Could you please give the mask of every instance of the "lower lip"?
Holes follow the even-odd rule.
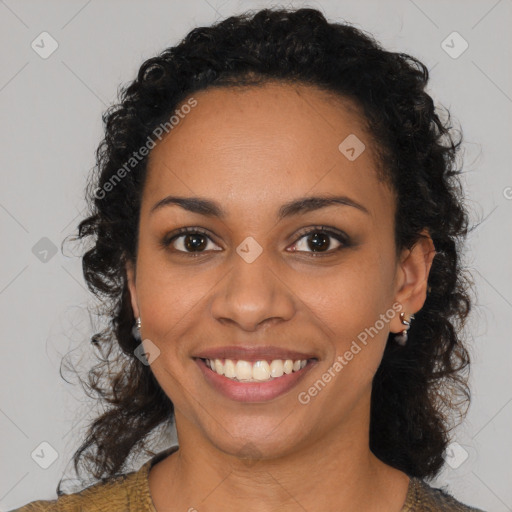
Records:
[[[195,360],[208,382],[218,391],[228,398],[232,400],[243,402],[261,402],[271,400],[291,390],[306,374],[315,364],[316,360],[308,360],[307,365],[298,371],[276,378],[263,382],[243,382],[235,381],[219,374],[210,369],[202,359],[195,359]]]

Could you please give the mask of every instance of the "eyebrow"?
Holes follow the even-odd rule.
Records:
[[[353,207],[369,215],[370,214],[367,208],[346,196],[310,196],[296,199],[282,205],[279,209],[277,216],[278,220],[305,213],[317,210],[334,205],[341,205]],[[154,204],[150,211],[150,215],[164,207],[173,205],[177,205],[186,210],[191,212],[210,217],[215,217],[226,220],[227,214],[218,202],[204,198],[194,197],[188,197],[168,196]]]

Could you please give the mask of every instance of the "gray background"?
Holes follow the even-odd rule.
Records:
[[[88,418],[94,416],[94,408],[71,375],[69,385],[58,375],[61,358],[67,354],[80,369],[87,368],[88,337],[99,324],[93,310],[95,304],[83,281],[79,248],[60,250],[63,238],[74,233],[85,207],[83,191],[87,174],[94,165],[94,152],[102,137],[101,113],[116,97],[118,86],[133,79],[141,63],[167,46],[176,44],[190,29],[245,10],[276,4],[272,2],[196,0],[186,1],[30,1],[0,0],[0,30],[2,61],[0,72],[1,142],[0,165],[0,210],[2,261],[0,272],[0,308],[2,320],[0,410],[0,510],[7,510],[37,499],[54,499],[57,482],[63,474],[72,477],[70,457],[79,444]],[[453,433],[454,449],[444,470],[432,485],[446,486],[459,500],[493,512],[512,510],[511,462],[512,388],[510,331],[512,311],[512,246],[510,234],[512,194],[510,119],[512,111],[511,56],[512,0],[453,1],[397,0],[387,2],[326,0],[321,2],[292,2],[281,5],[318,7],[332,21],[345,19],[372,33],[387,49],[408,52],[424,61],[432,72],[430,90],[435,100],[448,107],[465,134],[465,183],[473,222],[483,221],[469,238],[466,263],[471,267],[478,295],[468,328],[471,339],[473,401],[465,423]],[[58,43],[57,51],[44,60],[30,45],[46,30]],[[467,50],[455,59],[443,49],[442,42],[455,30],[470,44]],[[58,458],[45,470],[36,453],[52,454],[45,441],[58,453]],[[460,52],[462,41],[452,36],[447,41],[453,52]],[[157,451],[172,443],[172,437],[154,441]],[[146,460],[132,460],[134,470]]]

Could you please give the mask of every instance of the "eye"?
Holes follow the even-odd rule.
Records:
[[[188,227],[186,228],[182,228],[172,235],[163,239],[162,242],[162,247],[167,248],[171,245],[174,247],[175,251],[187,254],[201,253],[208,249],[208,241],[212,242],[206,231],[199,228],[192,228]],[[221,249],[212,249],[215,250],[223,250]]]
[[[343,232],[335,229],[322,226],[315,226],[303,229],[300,233],[300,238],[292,247],[291,252],[310,252],[306,249],[310,249],[314,256],[318,256],[329,255],[345,247],[350,246],[350,241],[348,236]],[[182,253],[186,255],[198,256],[208,250],[223,250],[209,247],[209,242],[215,246],[207,231],[200,228],[186,227],[179,230],[166,237],[160,243],[165,249],[172,245],[174,252]],[[338,244],[333,250],[331,246],[333,238]],[[306,239],[310,239],[303,242],[302,239]]]
[[[323,256],[323,253],[331,254],[341,249],[350,245],[348,236],[341,231],[321,226],[316,226],[311,228],[307,228],[301,232],[301,236],[293,247],[292,252],[304,252],[304,249],[311,248],[314,256]],[[332,238],[333,239],[338,242],[338,246],[330,250]],[[307,239],[303,242],[301,240],[303,239]]]

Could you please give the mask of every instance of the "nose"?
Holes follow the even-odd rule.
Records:
[[[293,317],[296,309],[295,305],[296,299],[289,285],[285,283],[277,268],[273,268],[270,260],[263,251],[257,259],[249,263],[236,253],[234,254],[231,268],[226,276],[222,279],[212,302],[212,316],[221,323],[230,324],[235,324],[244,331],[256,331],[262,325],[271,324],[289,320]]]

